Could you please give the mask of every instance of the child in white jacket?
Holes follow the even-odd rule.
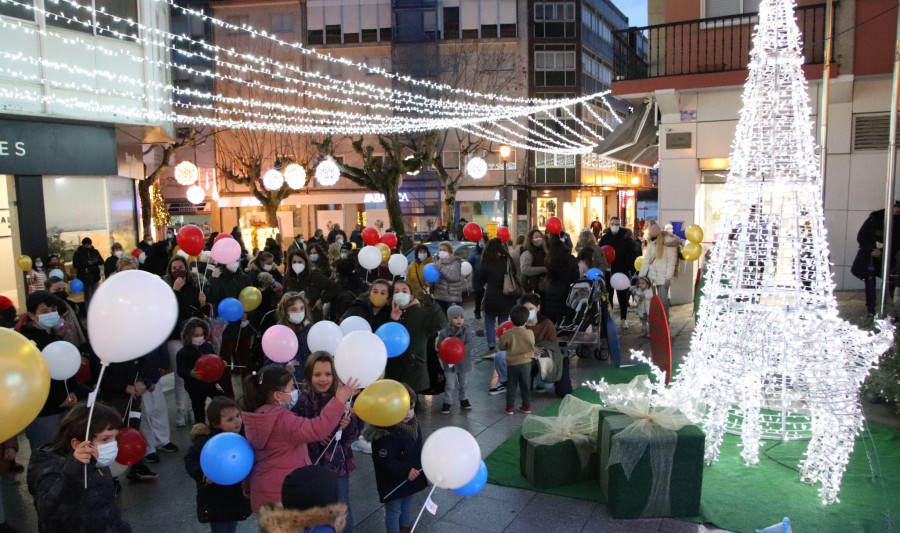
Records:
[[[637,310],[642,326],[642,337],[649,337],[649,328],[648,321],[649,317],[650,301],[653,296],[653,290],[649,279],[645,277],[640,277],[637,281],[637,286],[631,287],[630,291],[635,302]]]

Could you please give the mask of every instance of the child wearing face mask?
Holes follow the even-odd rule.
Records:
[[[184,381],[185,389],[190,399],[194,420],[201,424],[205,419],[206,399],[223,395],[224,391],[218,383],[208,383],[201,380],[201,376],[194,368],[197,361],[204,354],[215,354],[214,349],[208,340],[210,331],[208,323],[203,319],[191,318],[184,325],[181,335],[183,346],[176,354],[176,363],[177,373]],[[225,375],[230,377],[227,367]]]
[[[206,418],[209,424],[196,423],[191,430],[192,445],[184,458],[185,470],[195,480],[197,489],[197,516],[200,523],[209,523],[212,533],[232,533],[236,531],[238,522],[246,519],[251,513],[249,499],[244,495],[241,483],[225,486],[213,483],[204,474],[201,467],[200,457],[204,446],[213,436],[226,432],[242,434],[243,425],[241,410],[235,401],[224,396],[219,396],[211,401],[206,410]]]
[[[254,513],[263,505],[281,501],[281,486],[286,476],[295,469],[312,464],[306,444],[330,437],[333,430],[339,425],[346,410],[346,404],[358,389],[358,383],[354,378],[337,388],[332,399],[323,407],[319,416],[313,419],[299,417],[291,412],[299,397],[291,372],[281,367],[267,366],[244,380],[243,417],[246,436],[254,451],[254,465],[244,485],[250,489],[251,507]]]
[[[279,302],[275,312],[277,316],[278,324],[288,327],[295,333],[298,343],[298,348],[294,358],[286,363],[274,362],[264,355],[264,366],[274,365],[288,368],[293,374],[296,384],[302,384],[305,378],[304,368],[310,353],[307,340],[310,327],[310,322],[306,314],[307,302],[302,293],[290,292],[284,295]]]
[[[289,255],[288,260],[290,267],[284,278],[284,289],[287,291],[304,293],[309,305],[306,310],[307,315],[313,323],[324,318],[323,313],[325,305],[331,302],[340,292],[340,286],[328,277],[329,268],[326,260],[325,271],[310,266],[315,262],[302,251],[295,251]]]
[[[465,285],[461,272],[462,260],[454,255],[451,242],[440,242],[438,257],[436,264],[440,272],[440,276],[434,283],[432,287],[432,296],[444,312],[452,305],[462,302],[462,293]]]
[[[349,499],[349,473],[355,469],[352,449],[352,445],[360,435],[360,422],[348,405],[338,425],[332,430],[330,435],[318,441],[309,442],[307,446],[310,459],[314,463],[324,466],[338,478],[338,492],[339,500],[347,505],[345,533],[353,533],[353,522]],[[325,351],[317,351],[309,356],[303,369],[305,378],[298,400],[292,411],[300,417],[312,419],[320,416],[324,407],[329,403],[334,396],[339,384],[332,356]]]
[[[89,408],[82,403],[74,406],[61,422],[51,444],[45,445],[32,453],[27,474],[28,490],[34,498],[38,519],[38,531],[42,533],[70,531],[102,531],[112,533],[129,533],[133,530],[124,519],[116,503],[116,488],[108,466],[115,460],[118,450],[116,439],[121,425],[121,418],[116,411],[100,403],[95,404],[88,431]]]
[[[458,400],[461,410],[465,411],[473,409],[466,394],[468,375],[473,369],[473,351],[475,347],[476,337],[474,329],[465,324],[464,311],[462,307],[454,305],[447,310],[448,325],[439,332],[436,342],[438,347],[443,340],[453,337],[462,341],[465,347],[465,358],[459,363],[451,365],[442,360],[441,364],[445,377],[444,399],[441,410],[442,414],[449,414],[451,410],[451,405]]]

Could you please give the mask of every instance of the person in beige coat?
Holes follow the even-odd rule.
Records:
[[[643,263],[638,277],[648,277],[663,303],[668,318],[669,312],[669,290],[677,268],[680,239],[676,236],[662,230],[656,221],[650,221],[648,229],[649,242],[643,257]]]

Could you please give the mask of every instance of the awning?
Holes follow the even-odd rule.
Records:
[[[641,167],[652,168],[657,164],[659,156],[658,129],[655,118],[656,106],[651,102],[642,104],[630,115],[594,149],[594,153],[611,160],[618,162]]]

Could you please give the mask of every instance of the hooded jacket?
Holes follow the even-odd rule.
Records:
[[[246,437],[254,451],[254,463],[251,471],[244,483],[250,487],[251,508],[255,513],[265,504],[277,503],[281,501],[281,488],[285,478],[295,469],[311,464],[306,444],[326,438],[339,423],[344,411],[344,405],[336,399],[332,399],[322,410],[321,415],[314,419],[301,418],[282,406],[267,404],[252,412],[242,412]]]
[[[89,248],[82,245],[75,252],[72,258],[73,266],[76,270],[77,278],[86,283],[96,283],[100,281],[100,268],[103,263],[103,259],[99,252],[93,247]]]
[[[203,447],[209,439],[221,432],[214,432],[207,424],[195,424],[191,430],[190,437],[193,443],[184,458],[185,470],[195,480],[197,488],[197,516],[200,523],[218,522],[231,522],[244,520],[251,514],[250,503],[243,493],[243,489],[240,483],[226,486],[205,482],[201,465],[200,458]]]
[[[281,504],[265,506],[259,512],[259,525],[261,533],[291,533],[304,532],[327,533],[331,532],[342,533],[346,525],[346,518],[347,506],[341,502],[324,507],[315,507],[303,510],[285,509]]]

